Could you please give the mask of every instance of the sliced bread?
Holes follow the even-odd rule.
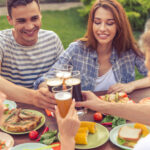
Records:
[[[120,128],[119,132],[118,137],[122,139],[131,141],[135,141],[139,140],[140,137],[142,133],[142,129],[139,129],[127,126],[124,126]]]

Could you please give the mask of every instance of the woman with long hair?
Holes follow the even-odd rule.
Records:
[[[69,64],[73,65],[73,70],[79,70],[81,74],[81,82],[82,90],[101,91],[107,90],[109,94],[122,91],[129,93],[136,89],[143,88],[150,86],[150,82],[147,77],[139,80],[134,81],[135,79],[135,66],[141,74],[145,76],[147,75],[147,70],[144,64],[144,58],[138,47],[133,35],[129,21],[123,8],[120,3],[115,0],[96,0],[91,9],[89,16],[87,30],[84,36],[75,42],[71,43],[65,52],[60,56],[58,61],[55,64],[50,70],[49,73],[51,73],[53,69],[62,64]],[[43,80],[43,76],[35,82],[36,87],[41,87],[44,85]]]

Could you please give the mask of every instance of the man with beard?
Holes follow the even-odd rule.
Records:
[[[8,98],[12,98],[17,101],[21,100],[16,100],[17,94],[23,95],[25,96],[20,97],[22,102],[29,103],[38,95],[34,92],[31,94],[23,94],[27,90],[26,88],[33,88],[33,84],[35,80],[48,71],[50,67],[54,64],[59,56],[63,51],[63,46],[58,36],[54,32],[40,29],[42,16],[40,11],[39,0],[7,0],[8,17],[7,17],[9,24],[13,26],[13,28],[0,31],[0,69],[2,78],[0,78],[1,82],[0,90],[6,94]],[[48,91],[40,89],[38,94],[40,95],[36,102],[40,100],[41,102],[43,99],[43,105],[38,105],[41,107],[48,106],[49,97],[48,95]],[[14,90],[17,84],[17,88],[21,89],[21,93],[18,93],[18,90]],[[8,90],[4,89],[4,86],[8,86]],[[21,86],[25,87],[25,88],[19,87]],[[9,83],[12,82],[13,84]]]

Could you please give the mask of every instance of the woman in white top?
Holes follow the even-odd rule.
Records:
[[[135,122],[139,122],[148,125],[150,125],[150,103],[145,103],[141,104],[137,103],[133,104],[129,103],[128,104],[114,103],[109,103],[101,100],[91,92],[87,91],[88,92],[83,92],[84,99],[87,101],[81,102],[77,102],[76,106],[80,107],[84,107],[89,108],[96,111],[104,113],[108,113],[112,115],[118,116],[132,121]],[[142,41],[142,48],[145,52],[146,56],[145,64],[149,71],[148,73],[149,81],[150,79],[150,31],[149,31],[145,33],[144,34],[141,39]],[[134,150],[149,150],[150,148],[150,133],[148,136],[140,140],[135,147]],[[66,126],[62,124],[60,123],[61,119],[60,120],[60,121],[58,119],[58,125],[62,125],[61,128],[62,130],[63,128],[63,126],[65,126],[66,131],[68,127],[69,129],[71,124],[68,124],[68,126]],[[68,144],[68,150],[73,150],[74,148],[74,142],[71,142],[69,146]],[[65,137],[62,141],[63,145],[62,144],[61,150],[63,150],[66,148],[62,146],[65,144],[63,143],[68,143],[66,138]],[[73,130],[76,131],[78,126],[75,127],[71,129]],[[69,138],[72,139],[73,139],[75,134],[75,132],[74,131],[74,136],[72,133],[72,137]],[[74,107],[71,107],[70,111],[74,111]],[[76,121],[75,119],[74,122],[78,123],[78,119],[76,117]],[[57,109],[56,117],[58,117],[58,111]],[[67,118],[63,119],[66,120],[67,120]],[[71,122],[71,118],[70,116],[70,120]]]

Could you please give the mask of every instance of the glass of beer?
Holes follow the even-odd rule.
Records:
[[[72,102],[72,86],[66,86],[64,90],[63,86],[56,86],[58,87],[53,87],[52,90],[53,94],[54,92],[54,97],[56,101],[60,114],[63,118],[67,115],[69,109]]]
[[[65,80],[71,77],[71,73],[73,69],[73,66],[71,65],[66,65],[68,64],[64,65],[66,64],[61,65],[60,63],[59,67],[55,68],[56,76],[56,77],[64,80],[65,83]]]
[[[61,86],[63,83],[63,79],[57,78],[55,72],[48,75],[47,73],[44,77],[44,78],[48,87],[49,91],[52,92],[52,88],[56,86]]]
[[[81,85],[80,72],[81,71],[72,71],[71,76],[71,77],[65,80],[65,85],[68,86],[72,86],[73,87],[72,91],[73,99],[75,99],[75,101],[82,101]],[[75,108],[79,111],[77,111],[78,115],[83,115],[85,113],[85,109],[83,108]]]

